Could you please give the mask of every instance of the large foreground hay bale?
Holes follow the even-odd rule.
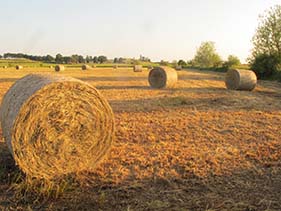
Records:
[[[150,72],[148,78],[149,83],[152,88],[173,88],[176,86],[178,78],[177,72],[173,69],[168,67],[154,67]]]
[[[13,156],[17,165],[29,176],[37,178],[52,179],[60,176],[85,170],[92,171],[108,151],[112,141],[114,130],[114,119],[112,110],[108,103],[98,91],[90,85],[74,78],[55,75],[41,74],[29,74],[15,83],[4,96],[1,107],[0,118],[4,137],[9,149]]]
[[[23,66],[17,65],[16,66],[17,71],[18,70],[23,69]]]
[[[135,73],[136,72],[142,72],[142,65],[135,65],[133,69]]]
[[[257,83],[257,77],[255,73],[253,71],[249,70],[245,70],[231,69],[226,73],[225,83],[227,88],[233,90],[241,90],[252,91],[255,87]]]
[[[55,67],[55,71],[59,72],[60,71],[64,71],[65,69],[66,68],[62,65],[56,65]]]
[[[83,69],[81,70],[90,70],[91,68],[89,65],[83,64],[81,68]]]

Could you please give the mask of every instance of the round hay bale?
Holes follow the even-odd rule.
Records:
[[[133,69],[135,73],[136,72],[142,72],[142,65],[135,65]]]
[[[3,66],[4,69],[7,69],[9,67],[7,66]]]
[[[57,65],[56,64],[55,69],[56,72],[63,71],[65,70],[65,67],[62,65]]]
[[[182,66],[180,65],[178,65],[174,68],[178,71],[182,70]]]
[[[153,66],[148,66],[147,69],[149,70],[153,69]]]
[[[17,71],[18,70],[23,69],[23,66],[17,65],[16,66]]]
[[[149,73],[148,79],[149,83],[152,88],[173,88],[176,86],[178,78],[177,72],[173,69],[168,67],[154,67]]]
[[[52,69],[54,67],[51,65],[48,67]]]
[[[80,80],[69,77],[65,77],[57,75],[41,74],[30,74],[15,82],[5,95],[2,102],[0,116],[3,134],[3,136],[14,158],[16,163],[28,176],[50,180],[54,179],[60,176],[85,170],[92,171],[108,151],[111,145],[114,134],[114,119],[112,110],[105,98],[92,86]]]
[[[256,74],[253,71],[249,70],[245,70],[231,69],[227,71],[226,75],[225,82],[227,89],[234,90],[241,90],[250,91],[254,90],[255,87],[257,83],[257,78]]]
[[[114,69],[118,69],[118,65],[114,65],[113,68]]]
[[[81,70],[90,70],[91,68],[89,65],[83,64],[81,68],[83,69]]]

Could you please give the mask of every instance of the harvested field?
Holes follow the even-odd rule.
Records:
[[[39,210],[203,210],[216,211],[222,210],[249,211],[266,210],[277,211],[281,209],[281,83],[266,81],[260,81],[253,92],[227,90],[224,82],[225,74],[211,72],[190,70],[178,72],[178,80],[177,87],[173,89],[150,89],[147,78],[149,72],[145,70],[137,75],[130,69],[119,69],[105,68],[82,72],[81,69],[68,69],[60,74],[78,78],[95,86],[109,102],[114,112],[116,123],[116,137],[110,152],[105,160],[100,164],[95,172],[82,174],[83,180],[76,188],[69,188],[58,199],[40,200],[34,200],[35,195],[30,198],[19,198],[14,194],[14,190],[10,188],[18,171],[14,164],[3,139],[0,145],[0,209],[15,210],[26,210],[30,209]],[[0,69],[0,94],[1,98],[13,83],[19,78],[29,73],[36,72],[46,72],[57,74],[48,68],[43,69],[25,69],[21,71]]]

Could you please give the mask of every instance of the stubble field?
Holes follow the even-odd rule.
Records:
[[[149,88],[147,80],[148,70],[135,74],[132,69],[122,69],[98,68],[93,70],[83,71],[76,69],[68,69],[61,73],[56,73],[50,69],[31,68],[30,71],[26,70],[0,69],[0,99],[10,87],[19,78],[31,72],[48,72],[76,77],[93,85],[99,90],[109,102],[114,112],[116,125],[116,137],[110,152],[94,173],[85,173],[78,187],[68,189],[57,199],[40,200],[36,201],[36,196],[24,198],[17,197],[11,187],[16,169],[1,134],[0,151],[0,209],[15,210],[158,210],[227,210],[244,211],[269,210],[273,211],[281,210],[281,84],[276,82],[260,81],[255,91],[251,92],[230,91],[225,89],[223,73],[190,70],[178,71],[179,79],[177,88],[173,89],[156,90]]]

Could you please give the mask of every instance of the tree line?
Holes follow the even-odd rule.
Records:
[[[75,54],[71,56],[63,56],[62,54],[58,54],[54,57],[50,55],[42,56],[37,56],[20,53],[6,53],[2,56],[1,54],[0,58],[6,58],[4,59],[11,58],[22,58],[31,60],[36,61],[48,63],[66,64],[91,63],[104,63],[108,61],[107,57],[102,55],[100,56],[87,56],[85,57],[81,55]]]
[[[117,57],[112,60],[110,60],[105,56],[104,55],[98,56],[88,56],[88,55],[85,57],[81,55],[75,54],[71,56],[63,56],[62,54],[58,54],[54,57],[50,55],[42,56],[37,56],[20,53],[5,53],[4,56],[0,55],[0,59],[2,58],[6,59],[10,58],[17,59],[27,59],[35,61],[47,63],[68,64],[90,63],[98,63],[102,64],[103,63],[110,62],[122,64],[130,63],[134,64],[140,62],[151,62],[151,61],[148,57],[144,57],[141,54],[139,59],[129,59],[121,57]]]

